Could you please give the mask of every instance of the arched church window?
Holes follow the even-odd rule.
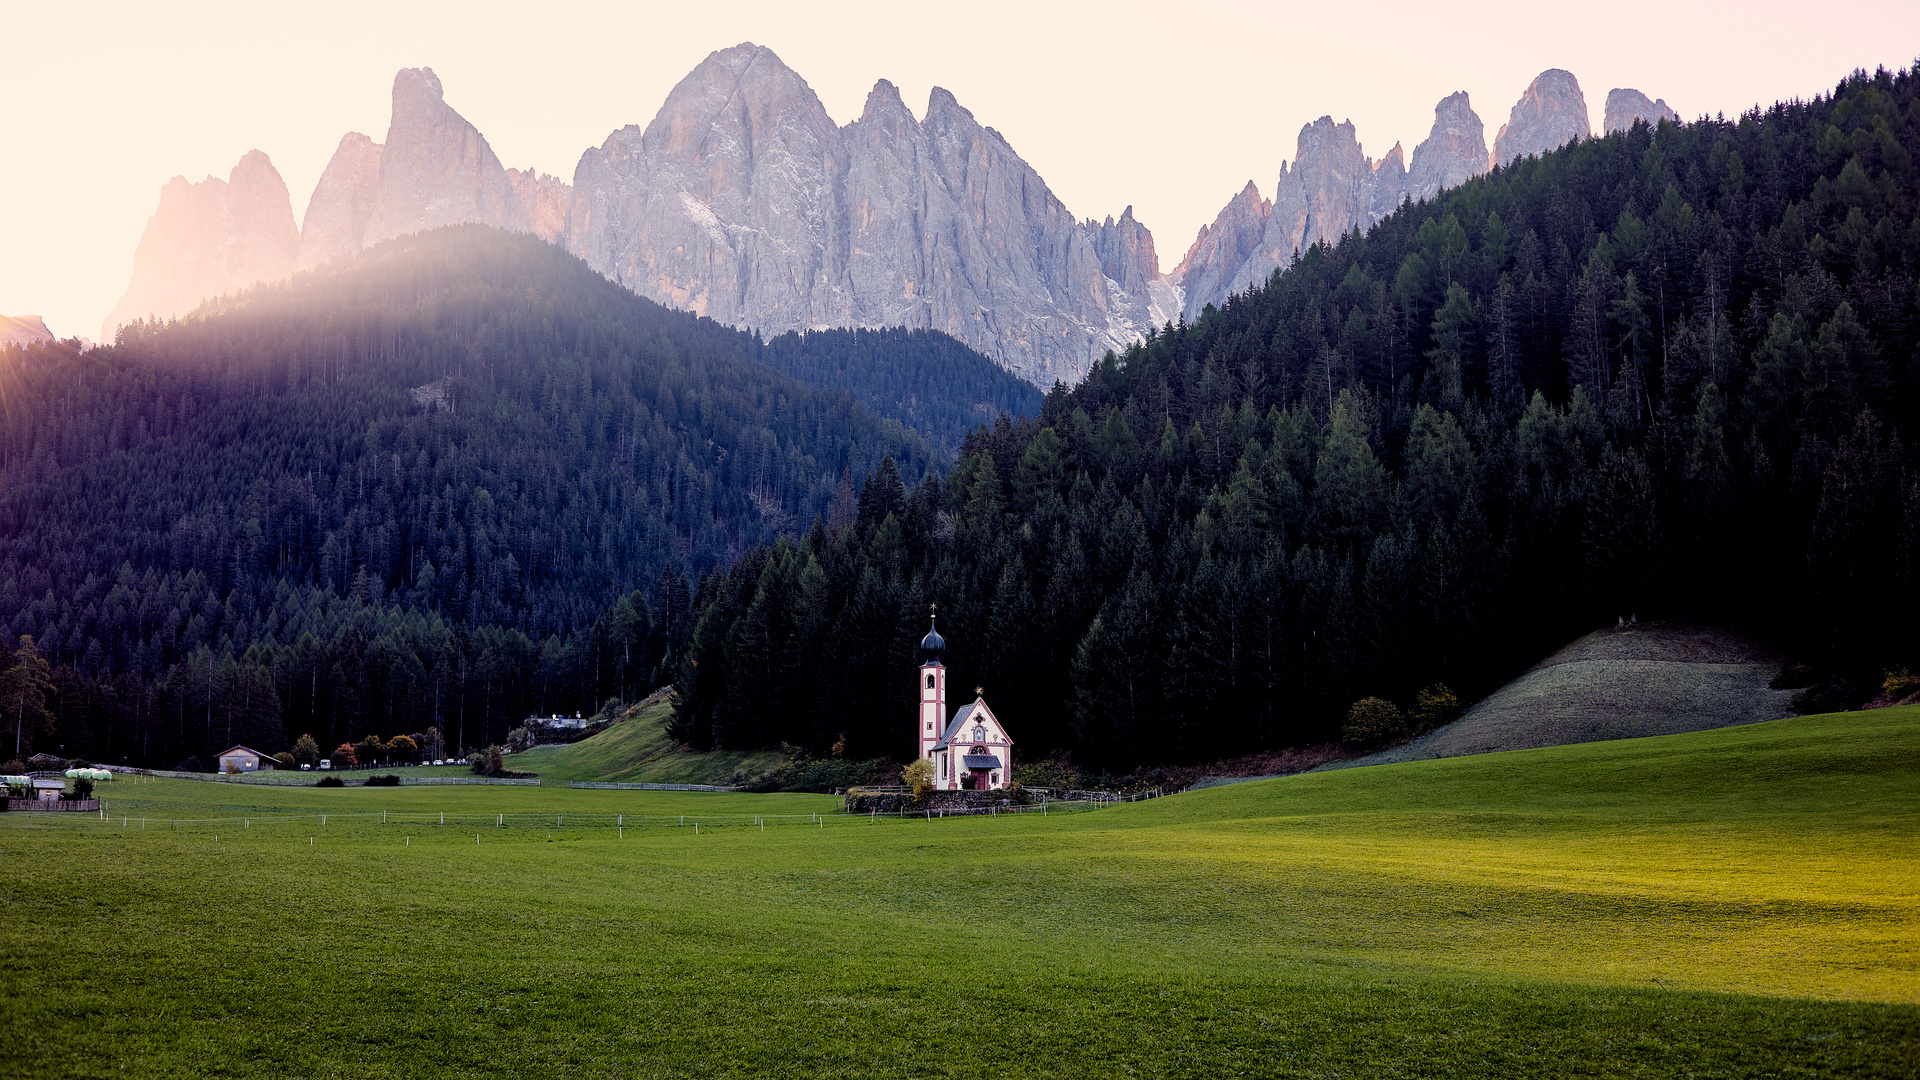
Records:
[[[935,687],[935,676],[930,673],[926,677],[926,688],[931,689]]]
[[[986,747],[982,745],[977,745],[972,747],[970,753],[974,755],[985,755],[987,752]]]
[[[975,741],[984,741],[986,737],[986,732],[984,725],[976,724],[973,735]]]

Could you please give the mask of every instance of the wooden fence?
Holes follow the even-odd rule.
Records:
[[[98,811],[100,807],[99,799],[48,801],[31,799],[8,798],[7,809],[11,812],[29,812]]]

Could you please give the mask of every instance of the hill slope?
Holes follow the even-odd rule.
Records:
[[[725,785],[738,773],[759,774],[785,760],[779,752],[696,752],[677,747],[666,731],[672,708],[663,692],[632,708],[625,719],[588,739],[561,746],[543,746],[517,754],[512,759],[513,769],[537,772],[544,784],[589,781]]]
[[[1698,731],[1790,716],[1792,691],[1769,688],[1784,659],[1764,646],[1733,633],[1700,627],[1651,624],[1603,629],[1573,641],[1465,712],[1459,719],[1406,744],[1376,754],[1328,765],[1329,769]]]

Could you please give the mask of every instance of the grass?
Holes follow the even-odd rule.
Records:
[[[508,758],[508,768],[538,773],[543,783],[578,781],[705,784],[727,784],[736,773],[760,774],[785,760],[779,752],[694,752],[676,748],[665,730],[672,706],[663,695],[642,704],[629,718],[581,742],[526,751]]]
[[[1289,777],[1077,814],[932,821],[812,818],[835,803],[824,796],[666,793],[529,788],[271,789],[170,781],[105,788],[115,818],[0,815],[0,1054],[22,1076],[1345,1076],[1912,1076],[1920,1066],[1920,883],[1920,707],[1796,719],[1701,733]]]

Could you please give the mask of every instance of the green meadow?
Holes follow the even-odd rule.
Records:
[[[270,788],[183,781],[103,784],[112,817],[0,814],[0,1054],[21,1077],[709,1077],[1490,1077],[1914,1077],[1920,1061],[1920,708],[1799,718],[1687,735],[1375,767],[1240,784],[1108,809],[946,820],[846,818],[827,796],[577,791],[561,787]]]

